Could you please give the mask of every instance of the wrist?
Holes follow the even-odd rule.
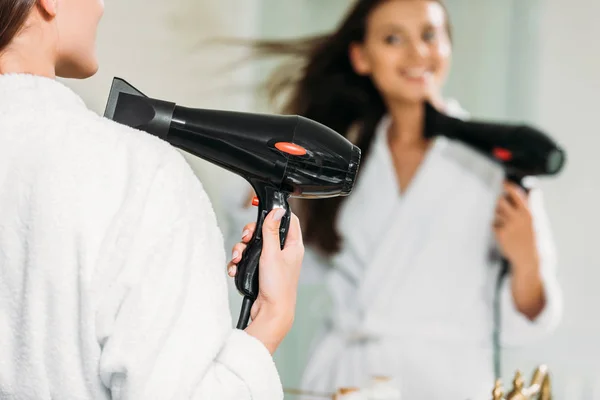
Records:
[[[518,278],[525,278],[529,280],[533,278],[540,277],[540,263],[536,254],[531,256],[518,258],[519,259],[509,260],[512,268],[512,276]]]
[[[294,317],[293,313],[276,312],[263,306],[257,316],[245,330],[245,332],[262,342],[272,355],[274,353],[291,328]]]

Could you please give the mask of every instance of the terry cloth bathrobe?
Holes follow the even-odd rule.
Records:
[[[492,228],[495,207],[502,192],[504,172],[498,165],[461,143],[441,137],[436,138],[409,187],[401,194],[387,140],[390,118],[386,115],[379,124],[371,153],[364,164],[355,188],[343,205],[337,223],[343,239],[343,249],[331,259],[322,259],[307,247],[301,278],[306,283],[324,282],[332,305],[331,313],[316,340],[302,380],[302,389],[320,392],[348,386],[365,386],[373,375],[390,376],[397,380],[403,399],[444,400],[488,399],[494,384],[493,364],[493,303],[500,266],[500,259]],[[531,322],[516,309],[512,298],[510,274],[504,279],[500,290],[501,342],[505,346],[522,344],[535,340],[554,329],[561,316],[561,296],[556,276],[556,261],[553,241],[539,188],[530,191],[529,204],[533,215],[546,299],[545,309]],[[243,209],[240,198],[230,198],[231,243],[238,241],[242,226],[256,216],[256,208]],[[453,113],[461,118],[465,113]]]
[[[0,398],[27,400],[82,399],[148,400],[187,399],[283,399],[282,387],[271,356],[260,341],[233,327],[228,302],[223,241],[209,199],[178,150],[152,136],[109,121],[89,111],[77,95],[58,81],[27,75],[0,75]]]

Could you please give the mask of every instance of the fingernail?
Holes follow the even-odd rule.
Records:
[[[276,222],[281,220],[285,213],[285,209],[281,208],[279,208],[275,213],[274,217],[273,218]]]
[[[231,276],[233,276],[235,271],[235,266],[231,265],[233,266],[228,267],[228,274]]]
[[[246,237],[250,232],[250,231],[246,229],[246,230],[243,231],[242,235],[242,239]]]
[[[239,256],[239,252],[238,251],[234,251],[232,255],[232,260],[234,260]]]

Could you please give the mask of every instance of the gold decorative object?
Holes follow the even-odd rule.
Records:
[[[495,386],[492,392],[493,400],[503,400],[504,393],[501,381],[500,379],[496,379]]]
[[[343,396],[352,393],[361,391],[359,390],[361,389],[352,387],[348,387],[346,388],[342,388],[338,389],[337,393],[334,395],[333,400],[337,400]]]
[[[492,392],[492,396],[493,400],[551,400],[552,397],[551,392],[550,376],[549,376],[547,365],[541,365],[534,372],[530,385],[526,386],[520,371],[516,371],[513,381],[513,389],[504,397],[502,385],[500,380],[495,381],[495,386]]]

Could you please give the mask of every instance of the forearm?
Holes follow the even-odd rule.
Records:
[[[544,285],[540,270],[540,263],[536,256],[533,260],[523,261],[512,265],[512,272],[511,289],[514,303],[517,310],[532,321],[542,312],[546,304]]]

